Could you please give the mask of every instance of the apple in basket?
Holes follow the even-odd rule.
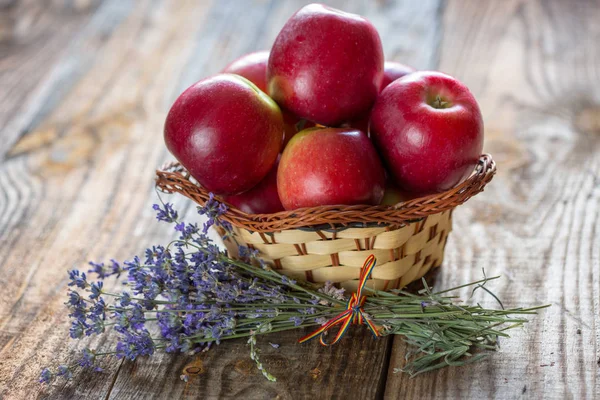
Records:
[[[260,90],[266,93],[267,91],[266,72],[269,55],[269,51],[259,51],[257,52],[249,53],[235,60],[225,67],[222,72],[240,75],[254,83]]]
[[[222,73],[230,73],[239,75],[249,80],[253,83],[261,90],[266,93],[267,91],[266,85],[267,65],[269,57],[269,51],[260,51],[247,54],[235,60],[223,69]],[[299,127],[307,128],[315,125],[307,121],[303,120],[287,110],[283,109],[282,113],[284,121],[284,137],[282,147],[283,149],[292,137],[300,130]]]
[[[281,203],[278,193],[277,182],[277,173],[280,159],[279,157],[267,175],[258,185],[251,189],[238,195],[231,196],[227,196],[223,199],[244,212],[251,214],[264,214],[284,211],[284,207]]]
[[[277,159],[283,139],[283,119],[280,109],[274,101],[245,78],[232,74],[221,74],[200,81],[184,91],[174,103],[167,116],[164,129],[164,137],[168,149],[205,189],[219,195],[231,195],[241,193],[257,185],[267,174]]]
[[[381,90],[388,86],[391,82],[417,70],[413,68],[397,62],[386,61],[384,65],[384,72]],[[368,133],[369,121],[370,115],[368,114],[358,119],[356,119],[348,123],[347,126],[357,129],[361,130],[366,133]]]
[[[381,201],[381,205],[389,205],[393,206],[399,203],[407,201],[411,199],[411,196],[404,192],[400,190],[397,186],[390,182],[386,182],[384,195]]]
[[[383,81],[381,86],[381,90],[382,90],[395,80],[416,71],[415,69],[409,66],[397,62],[389,61],[384,62],[384,74]]]
[[[310,4],[297,11],[286,23],[274,42],[269,59],[267,73],[268,93],[283,108],[291,111],[296,115],[325,126],[335,126],[368,113],[379,91],[383,77],[383,67],[384,63],[382,45],[375,27],[363,17],[338,10],[319,4]]]
[[[448,190],[467,178],[476,166],[483,147],[483,121],[477,102],[467,87],[456,79],[440,72],[415,72],[392,82],[379,96],[371,112],[370,125],[370,133],[396,185],[404,191],[420,193],[430,193]]]
[[[294,136],[282,154],[277,178],[278,192],[282,203],[286,210],[291,210],[304,207],[346,204],[344,205],[365,204],[376,205],[380,203],[384,193],[385,183],[385,173],[381,162],[373,145],[365,133],[359,130],[339,128],[311,128],[300,132]]]

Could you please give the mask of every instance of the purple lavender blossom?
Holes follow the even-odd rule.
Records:
[[[291,279],[285,275],[282,275],[281,278],[281,282],[286,285],[295,285],[297,282],[295,280]]]
[[[75,320],[73,321],[72,322],[71,327],[69,332],[72,339],[78,339],[84,336],[84,331],[87,327],[85,323],[80,320]]]
[[[172,204],[168,203],[162,205],[154,204],[153,207],[154,210],[158,212],[156,216],[157,220],[171,223],[177,221],[178,217],[178,212],[173,209]]]
[[[182,336],[183,325],[180,317],[177,313],[169,312],[157,313],[158,325],[161,332],[161,336],[169,341],[166,348],[166,352],[175,352],[179,350],[181,345],[180,337]]]
[[[326,281],[323,287],[322,287],[317,291],[319,292],[339,300],[345,300],[345,289],[343,288],[339,288],[335,287],[333,283],[330,281]]]
[[[140,332],[126,332],[122,340],[117,343],[116,350],[116,356],[119,358],[126,358],[133,361],[140,356],[151,355],[154,353],[155,347],[154,343],[148,331],[144,329]]]
[[[130,261],[125,261],[124,264],[126,266],[125,269],[130,270],[136,270],[141,268],[141,261],[139,257],[140,256],[136,256]]]
[[[111,260],[111,275],[116,275],[117,279],[118,278],[123,270],[120,264],[116,260],[112,259]]]
[[[103,298],[99,298],[90,308],[90,315],[91,315],[96,318],[101,318],[99,319],[105,320],[106,318],[106,314],[107,306]]]
[[[85,335],[89,336],[93,334],[99,334],[105,332],[105,326],[106,314],[107,306],[103,298],[99,298],[90,308],[87,317],[88,322],[86,324],[87,326],[85,331]]]
[[[65,304],[72,308],[85,308],[85,303],[78,292],[73,290],[69,290],[68,295],[68,300]]]
[[[91,293],[89,296],[90,299],[94,300],[99,298],[102,293],[103,282],[99,281],[101,282],[95,282],[91,283]]]
[[[96,366],[96,353],[88,348],[84,348],[81,353],[81,357],[78,361],[78,365],[84,368],[92,369],[97,372],[101,372],[103,368]]]
[[[49,383],[54,379],[54,374],[48,368],[44,368],[41,373],[40,376],[39,382],[48,384]]]
[[[104,263],[98,263],[91,261],[88,264],[93,268],[89,270],[88,269],[88,273],[95,273],[97,274],[99,279],[104,279],[109,276],[109,274],[106,268]]]
[[[236,265],[234,261],[226,259],[218,246],[211,241],[206,234],[210,226],[219,226],[227,230],[232,228],[219,218],[228,210],[211,195],[204,207],[199,207],[198,212],[209,219],[202,227],[177,221],[177,213],[170,204],[154,206],[159,220],[172,223],[180,238],[167,246],[153,246],[146,250],[144,258],[136,257],[121,264],[114,260],[109,264],[90,262],[91,269],[87,272],[97,274],[99,282],[88,282],[85,273],[75,270],[69,272],[69,286],[74,286],[81,291],[70,289],[66,303],[70,310],[71,323],[70,336],[74,338],[103,333],[110,326],[121,335],[112,355],[133,360],[139,356],[154,354],[157,345],[149,333],[150,323],[147,319],[155,319],[159,329],[160,347],[169,352],[200,351],[232,335],[256,328],[261,334],[272,329],[270,319],[296,326],[313,319],[306,316],[316,313],[316,308],[300,306],[316,303],[293,294],[294,280],[274,273],[272,280],[264,279]],[[103,279],[126,272],[126,290],[116,296],[114,303],[107,305],[106,298],[113,295],[104,292]],[[58,371],[44,370],[40,380],[47,382],[57,376],[69,378],[73,370],[66,366],[61,366]],[[85,348],[77,365],[86,368],[95,368],[96,354]],[[239,253],[248,258],[248,263],[255,260],[260,261],[256,250],[245,248]],[[289,308],[289,304],[299,304],[298,309]],[[277,307],[286,303],[286,309]]]
[[[115,330],[121,333],[127,333],[133,331],[143,331],[145,328],[145,324],[146,320],[143,308],[141,304],[134,302],[130,306],[122,308],[115,308],[113,319],[116,320]]]
[[[239,252],[239,257],[244,260],[248,262],[258,257],[259,251],[256,249],[252,249],[246,246],[239,246],[238,250]]]
[[[227,212],[227,207],[225,204],[218,202],[215,198],[213,193],[210,193],[208,200],[203,207],[198,207],[198,213],[201,215],[205,215],[208,219],[203,228],[202,233],[206,235],[210,227],[214,225],[222,227],[226,232],[231,232],[232,228],[231,224],[228,222],[218,218]]]
[[[64,365],[60,365],[57,370],[57,376],[61,376],[67,380],[69,380],[72,378],[73,374],[71,370],[68,366]]]
[[[120,265],[115,259],[110,259],[111,263],[110,268],[103,263],[98,263],[91,261],[88,263],[92,268],[88,270],[88,273],[96,273],[99,279],[103,280],[110,276],[115,275],[119,277],[123,270]]]
[[[120,297],[119,299],[119,303],[121,307],[128,307],[131,303],[131,297],[129,293],[127,292],[123,292]]]
[[[70,271],[69,272],[69,277],[70,281],[68,285],[69,286],[75,286],[82,289],[85,289],[88,284],[87,282],[85,273],[80,273],[80,271],[78,270],[72,270]]]

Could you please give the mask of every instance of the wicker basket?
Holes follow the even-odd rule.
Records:
[[[416,199],[393,206],[326,206],[306,208],[269,214],[248,214],[230,205],[224,218],[233,225],[235,240],[259,251],[260,258],[290,277],[316,282],[332,281],[349,290],[355,290],[361,267],[368,256],[374,253],[378,262],[367,285],[373,288],[388,290],[403,287],[421,277],[431,269],[442,264],[446,242],[452,227],[451,216],[453,209],[481,191],[492,178],[496,171],[495,164],[490,155],[484,154],[481,158],[475,171],[465,182],[445,192]],[[209,199],[209,193],[196,183],[179,163],[170,163],[157,171],[156,185],[162,191],[168,193],[178,192],[202,205]],[[225,243],[231,255],[237,256],[237,245],[230,240]]]

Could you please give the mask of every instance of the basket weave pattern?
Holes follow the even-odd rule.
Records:
[[[377,259],[377,263],[367,287],[388,290],[402,287],[424,275],[430,269],[441,265],[448,235],[451,230],[451,214],[453,209],[481,191],[492,178],[496,170],[495,164],[490,155],[484,154],[481,158],[476,170],[466,181],[445,192],[416,199],[393,206],[324,206],[267,214],[247,214],[231,205],[224,218],[233,225],[235,242],[229,238],[225,243],[231,255],[237,256],[237,243],[256,249],[263,260],[290,277],[316,282],[332,281],[349,290],[355,290],[361,267],[368,256],[373,253]],[[202,205],[209,199],[209,193],[203,188],[177,163],[170,163],[157,172],[156,186],[165,193],[178,192]]]
[[[447,238],[451,228],[451,211],[446,211],[403,226],[377,226],[362,228],[301,230],[295,229],[271,233],[253,232],[233,226],[236,240],[258,251],[261,258],[276,269],[292,278],[316,282],[332,281],[351,291],[356,290],[361,268],[365,260],[371,253],[377,257],[377,265],[367,283],[368,287],[386,290],[402,287],[424,275],[433,267],[441,265]],[[237,255],[237,244],[228,238],[225,243],[230,253]]]

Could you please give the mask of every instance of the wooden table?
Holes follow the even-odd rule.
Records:
[[[252,364],[244,340],[228,342],[198,357],[161,355],[132,362],[109,359],[103,362],[104,373],[78,373],[72,381],[47,387],[36,383],[42,366],[66,362],[85,345],[101,347],[114,343],[115,336],[81,343],[69,340],[65,302],[66,269],[85,268],[87,260],[128,259],[151,244],[167,242],[171,230],[155,222],[151,205],[157,200],[153,187],[154,168],[170,158],[162,142],[162,126],[167,110],[177,94],[196,80],[219,71],[227,62],[251,50],[268,48],[286,19],[306,1],[149,1],[101,0],[1,1],[0,13],[0,399],[59,398],[263,398],[514,399],[519,398],[592,399],[600,394],[600,2],[536,1],[327,1],[333,6],[368,16],[379,29],[387,57],[424,69],[438,69],[458,77],[469,86],[480,102],[486,126],[486,149],[497,159],[500,172],[485,192],[456,211],[454,229],[436,285],[445,288],[481,278],[481,269],[504,276],[493,288],[508,306],[527,306],[549,303],[553,306],[533,318],[485,362],[460,368],[450,368],[411,379],[392,370],[401,367],[405,348],[400,337],[373,340],[364,329],[354,328],[341,344],[328,348],[294,344],[301,332],[274,335],[260,340],[265,365],[280,379],[276,384],[265,381]],[[187,384],[179,379],[183,368],[192,362],[198,372]],[[183,198],[170,198],[190,216],[195,208]],[[269,341],[281,344],[279,349],[270,348]]]

